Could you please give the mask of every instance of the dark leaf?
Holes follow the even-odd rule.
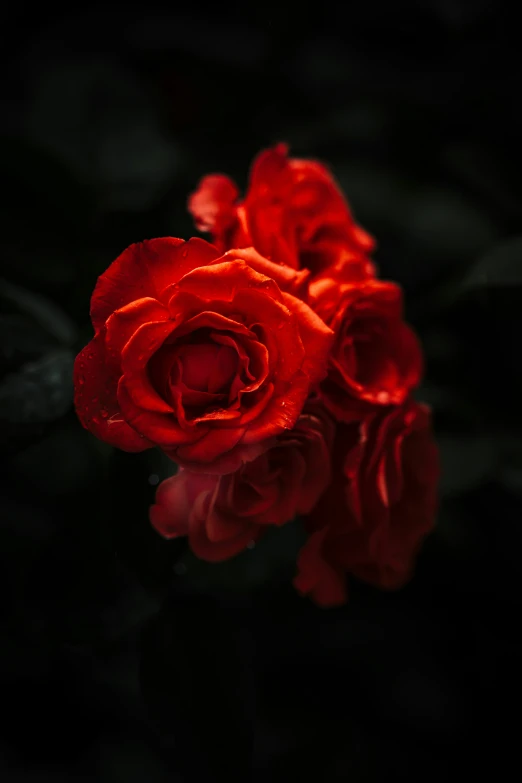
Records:
[[[0,384],[0,420],[20,425],[45,423],[60,418],[71,408],[73,397],[72,375],[74,356],[69,350],[59,350],[47,354],[37,361],[24,365],[19,372],[7,375]]]

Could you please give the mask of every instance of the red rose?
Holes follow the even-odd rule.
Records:
[[[421,347],[411,328],[402,319],[402,291],[396,284],[375,279],[355,280],[350,267],[338,265],[310,284],[310,304],[319,316],[334,330],[336,337],[329,359],[328,374],[319,387],[326,406],[338,420],[348,422],[374,412],[375,406],[400,405],[420,382],[423,364]]]
[[[362,580],[385,589],[399,588],[410,578],[416,554],[423,539],[433,527],[435,518],[439,469],[437,448],[431,434],[429,410],[424,406],[409,400],[405,405],[387,411],[361,423],[339,426],[331,463],[338,466],[338,473],[306,523],[311,534],[298,558],[298,575],[293,583],[299,592],[310,595],[317,604],[324,606],[343,604],[346,599],[345,573],[349,572]]]
[[[264,453],[231,475],[205,475],[181,469],[176,475],[162,482],[156,492],[156,504],[150,508],[150,519],[153,526],[166,538],[188,535],[192,550],[198,557],[210,561],[224,560],[236,554],[261,535],[266,525],[281,525],[289,521],[297,514],[305,514],[310,512],[330,481],[330,450],[334,432],[333,422],[319,409],[309,406],[299,418],[293,430],[278,437]]]
[[[261,152],[253,162],[248,190],[244,200],[238,201],[239,191],[227,176],[216,174],[204,177],[189,200],[189,209],[199,230],[211,233],[217,246],[223,250],[234,247],[253,246],[265,257],[296,269],[307,268],[316,274],[328,266],[346,259],[363,270],[372,270],[374,265],[364,256],[374,248],[374,240],[355,223],[346,201],[328,169],[317,161],[288,158],[286,145],[278,144],[274,148]]]
[[[295,297],[306,283],[306,273],[285,269],[266,260],[251,248],[220,256],[215,247],[199,239],[161,238],[129,246],[99,279],[90,304],[95,337],[76,359],[74,376],[76,409],[82,424],[99,438],[130,452],[157,445],[179,464],[211,472],[232,472],[244,461],[255,458],[264,448],[263,441],[294,426],[312,386],[324,375],[325,362],[334,335],[304,302]]]

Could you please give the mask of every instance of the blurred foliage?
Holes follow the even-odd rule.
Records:
[[[516,630],[522,602],[519,575],[522,499],[520,338],[522,334],[522,206],[520,120],[515,110],[520,69],[518,34],[504,3],[461,0],[403,0],[390,6],[372,1],[307,13],[253,6],[241,15],[221,5],[181,11],[93,4],[68,9],[9,7],[4,28],[13,42],[2,99],[0,163],[7,200],[1,214],[0,293],[0,540],[3,611],[0,650],[3,726],[0,742],[0,778],[10,783],[81,780],[189,783],[195,781],[381,780],[430,781],[509,767],[522,651]],[[185,200],[204,172],[224,170],[244,186],[250,160],[259,148],[286,139],[295,155],[319,157],[331,166],[361,223],[379,240],[376,260],[381,274],[404,285],[407,314],[426,347],[426,379],[417,396],[432,405],[443,465],[438,531],[425,543],[413,582],[398,594],[384,594],[354,583],[348,607],[323,612],[293,594],[290,582],[302,532],[293,523],[226,564],[206,565],[194,560],[183,541],[162,541],[147,523],[156,485],[174,470],[157,452],[127,455],[98,442],[81,428],[71,407],[73,355],[90,339],[89,300],[96,278],[129,243],[152,236],[194,234]]]

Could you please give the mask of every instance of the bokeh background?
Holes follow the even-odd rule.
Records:
[[[520,341],[522,334],[522,170],[520,104],[520,33],[503,2],[452,0],[347,3],[317,8],[255,4],[238,13],[224,4],[175,6],[80,3],[62,9],[19,1],[3,11],[4,55],[0,150],[4,203],[0,216],[0,579],[3,607],[0,623],[0,779],[7,783],[81,781],[144,783],[335,781],[437,781],[486,774],[501,780],[519,759],[522,484]],[[390,595],[352,582],[350,603],[341,609],[320,610],[293,593],[290,582],[302,533],[293,523],[226,565],[195,563],[182,542],[163,542],[148,525],[147,511],[157,484],[173,469],[157,453],[119,454],[82,430],[72,408],[71,368],[75,353],[90,339],[89,300],[96,278],[125,247],[146,237],[195,234],[185,207],[187,195],[204,173],[223,170],[245,186],[250,161],[259,149],[285,139],[295,155],[318,157],[331,165],[360,222],[378,238],[377,262],[382,276],[398,280],[405,288],[408,316],[425,344],[428,372],[419,396],[432,405],[444,465],[438,528],[426,544],[411,585]]]

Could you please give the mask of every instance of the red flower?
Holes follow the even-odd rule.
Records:
[[[236,554],[261,535],[266,525],[281,525],[289,521],[297,514],[305,514],[310,512],[330,481],[330,450],[334,433],[334,423],[316,406],[308,406],[298,420],[293,430],[272,441],[271,447],[253,461],[245,464],[235,473],[221,476],[213,475],[209,476],[181,469],[178,474],[162,482],[156,492],[156,504],[150,508],[150,519],[153,526],[166,538],[188,535],[192,550],[198,557],[210,561],[224,560]]]
[[[402,318],[402,290],[395,284],[374,279],[354,280],[353,271],[345,265],[338,265],[310,284],[310,304],[319,316],[334,330],[336,337],[329,359],[328,375],[320,385],[320,391],[326,406],[338,420],[348,422],[374,412],[376,406],[400,405],[420,381],[422,373],[422,351],[415,334]]]
[[[76,359],[74,376],[76,409],[82,424],[99,438],[130,452],[157,445],[179,464],[208,472],[228,472],[262,453],[265,440],[293,427],[311,388],[324,376],[326,358],[334,335],[305,303],[298,298],[308,275],[274,265],[252,249],[231,252],[220,257],[215,247],[199,239],[161,238],[129,246],[99,279],[90,304],[95,337]]]
[[[373,274],[373,264],[364,256],[374,248],[374,240],[356,224],[340,190],[327,168],[317,161],[288,158],[286,144],[278,144],[274,148],[261,152],[253,162],[248,190],[244,200],[238,201],[239,191],[227,176],[216,174],[204,177],[189,200],[188,206],[198,229],[212,234],[213,240],[220,249],[225,250],[233,247],[254,246],[263,256],[296,269],[308,268],[315,275],[323,269],[346,259],[366,274]]]
[[[345,573],[349,572],[364,581],[385,589],[394,589],[405,583],[411,574],[415,558],[423,539],[434,525],[439,470],[437,448],[431,434],[429,410],[424,406],[409,400],[404,406],[390,409],[361,423],[339,426],[332,461],[339,468],[333,482],[307,521],[307,526],[311,534],[298,558],[298,574],[293,583],[301,594],[309,594],[318,605],[327,606],[342,604],[346,599]]]

